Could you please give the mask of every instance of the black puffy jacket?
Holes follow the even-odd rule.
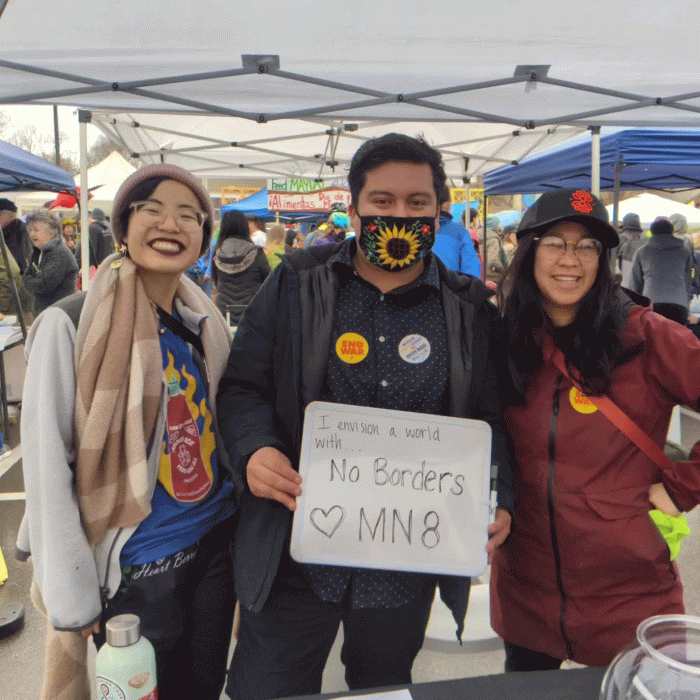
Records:
[[[230,310],[230,324],[237,325],[244,309],[250,302],[270,272],[270,266],[263,249],[255,246],[252,242],[236,238],[229,238],[224,241],[216,252],[212,267],[213,277],[217,287],[217,297],[216,304],[224,317]]]

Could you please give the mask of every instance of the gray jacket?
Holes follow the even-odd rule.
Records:
[[[689,301],[692,296],[692,262],[690,253],[682,240],[671,235],[651,236],[646,245],[635,252],[629,283],[630,289],[647,297],[654,303],[672,303],[689,308]]]

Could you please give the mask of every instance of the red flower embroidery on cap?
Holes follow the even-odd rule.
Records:
[[[572,194],[571,201],[572,208],[581,213],[590,214],[593,210],[594,200],[592,196],[589,192],[582,190],[577,190]]]

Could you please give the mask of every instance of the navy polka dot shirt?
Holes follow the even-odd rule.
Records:
[[[441,415],[446,414],[448,365],[446,329],[440,297],[439,275],[434,256],[427,256],[425,270],[413,283],[384,294],[358,276],[352,263],[352,246],[344,246],[333,265],[340,281],[335,308],[331,350],[321,399],[331,402]],[[433,575],[391,571],[319,565],[304,565],[313,590],[323,600],[340,603],[350,585],[353,608],[397,607],[408,603]]]

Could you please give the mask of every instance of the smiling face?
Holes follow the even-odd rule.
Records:
[[[147,199],[163,209],[165,214],[160,221],[154,223],[145,213],[141,215],[133,209],[130,213],[125,241],[129,251],[129,256],[136,266],[143,272],[178,276],[194,264],[199,257],[203,239],[203,226],[197,226],[193,229],[184,230],[177,221],[201,211],[201,206],[195,194],[186,185],[174,180],[165,180],[159,184]]]
[[[551,259],[539,246],[535,253],[534,277],[540,292],[542,307],[555,326],[564,326],[573,322],[581,302],[595,282],[600,262],[598,258],[592,261],[583,261],[575,254],[573,245],[567,245],[566,251],[557,259]],[[563,221],[555,224],[542,235],[557,236],[568,244],[576,244],[582,239],[592,237],[587,227],[577,222]]]

